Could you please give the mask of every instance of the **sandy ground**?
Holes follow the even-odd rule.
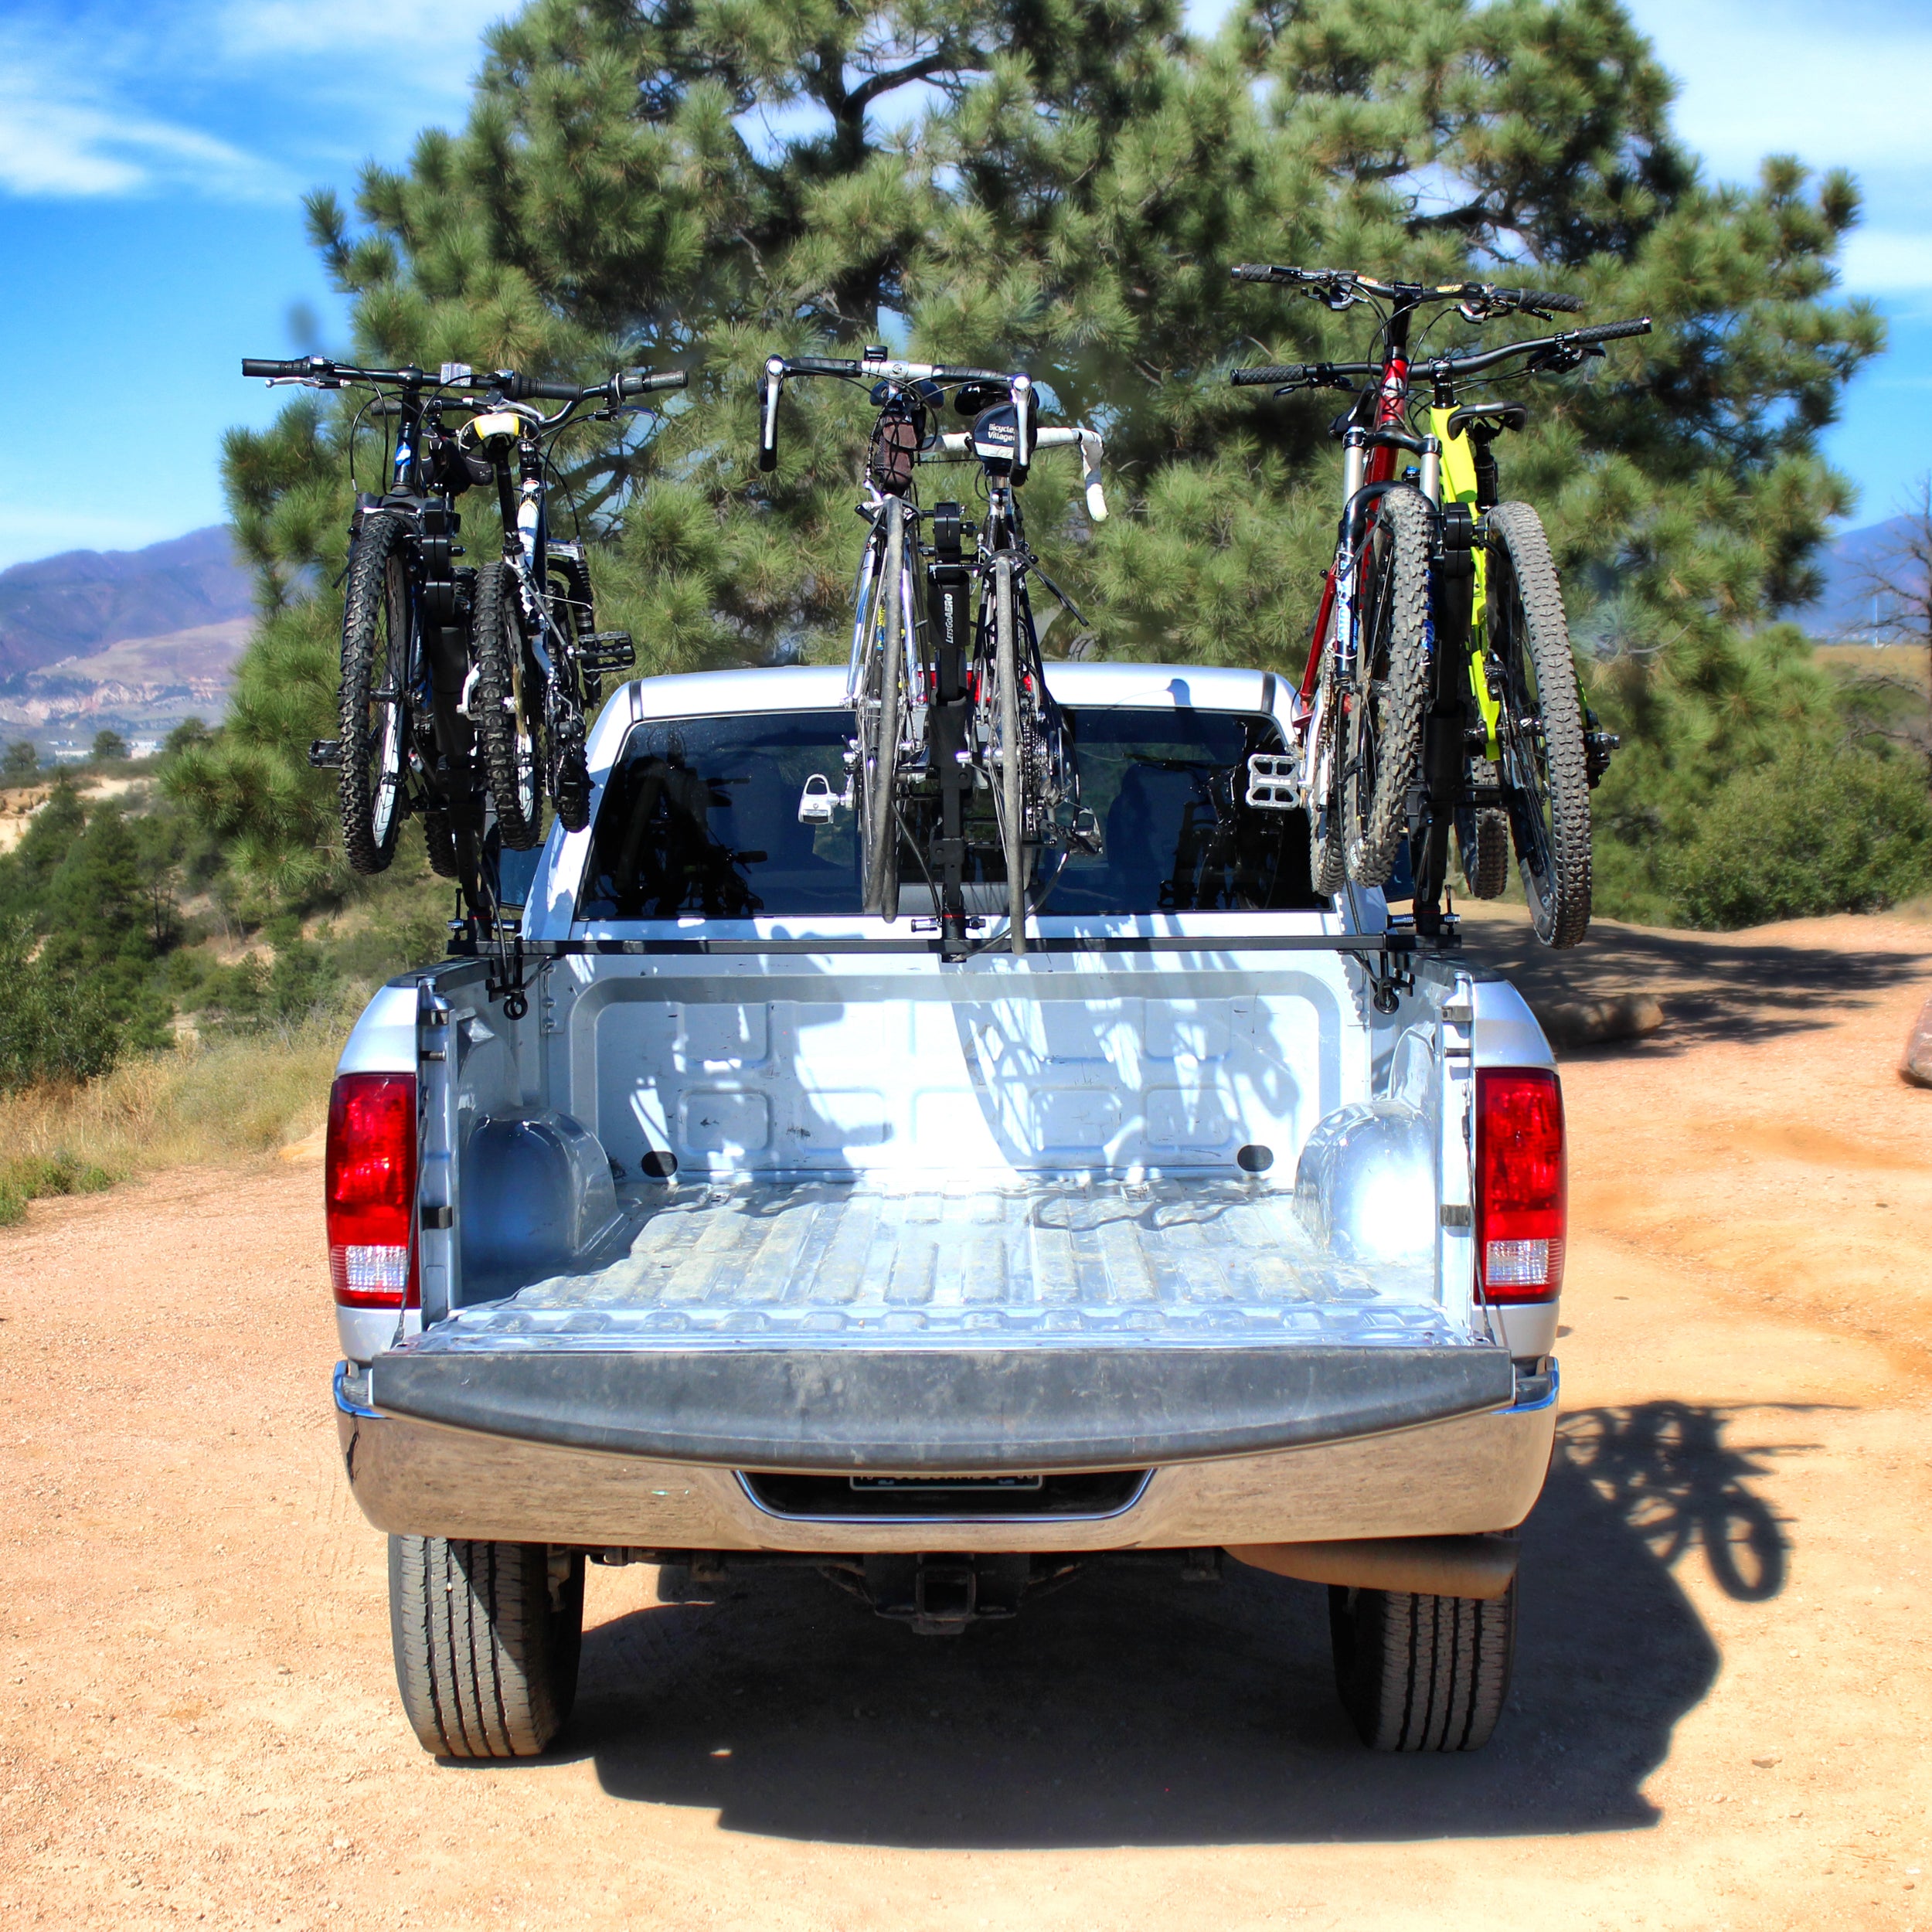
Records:
[[[359,1520],[337,1471],[325,1379],[332,1356],[314,1167],[172,1175],[107,1196],[35,1206],[0,1258],[0,1923],[966,1928],[1894,1927],[1921,1922],[1932,1849],[1932,1671],[1923,1643],[1932,1494],[1924,1444],[1932,1399],[1932,1094],[1905,1087],[1892,1069],[1932,967],[1932,927],[1845,919],[1709,941],[1609,927],[1561,969],[1563,992],[1657,989],[1669,1022],[1652,1039],[1566,1060],[1576,1179],[1560,1459],[1529,1529],[1516,1695],[1491,1749],[1471,1758],[1377,1760],[1358,1749],[1332,1695],[1320,1592],[1248,1571],[1212,1586],[1146,1573],[1094,1571],[1017,1620],[953,1641],[918,1640],[798,1573],[697,1590],[676,1573],[593,1570],[579,1716],[552,1760],[468,1768],[425,1757],[402,1723],[389,1678],[381,1539]],[[1502,961],[1524,950],[1507,914],[1476,935]]]

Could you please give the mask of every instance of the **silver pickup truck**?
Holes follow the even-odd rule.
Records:
[[[1379,892],[1313,894],[1301,816],[1254,798],[1247,774],[1281,755],[1288,691],[1260,672],[1072,664],[1051,669],[1101,844],[1043,868],[1024,953],[1005,945],[989,910],[970,958],[947,960],[910,883],[893,924],[859,913],[843,672],[801,668],[645,679],[614,696],[591,740],[597,801],[586,831],[552,832],[524,899],[520,954],[450,960],[382,989],[350,1036],[332,1099],[327,1160],[328,1243],[344,1357],[334,1385],[345,1470],[363,1512],[389,1536],[392,1628],[403,1705],[426,1747],[458,1758],[537,1753],[566,1722],[575,1690],[586,1562],[686,1566],[702,1579],[748,1563],[808,1564],[920,1634],[960,1634],[1083,1563],[1165,1552],[1179,1579],[1238,1562],[1328,1587],[1339,1692],[1366,1743],[1386,1750],[1473,1749],[1487,1740],[1506,1696],[1514,1628],[1517,1528],[1538,1498],[1553,1448],[1566,1192],[1561,1097],[1546,1041],[1512,987],[1406,930]]]

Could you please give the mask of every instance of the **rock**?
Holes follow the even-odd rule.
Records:
[[[1923,1006],[1909,1039],[1899,1068],[1902,1075],[1910,1083],[1932,1088],[1932,998],[1929,998]]]
[[[1590,1000],[1532,1004],[1532,1012],[1553,1046],[1572,1047],[1607,1044],[1645,1036],[1661,1029],[1665,1018],[1660,1002],[1648,994],[1629,994]]]

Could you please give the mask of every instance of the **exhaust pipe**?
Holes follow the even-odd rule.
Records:
[[[1518,1570],[1519,1546],[1515,1537],[1492,1534],[1229,1546],[1226,1553],[1243,1564],[1298,1580],[1403,1594],[1494,1600],[1505,1594]]]

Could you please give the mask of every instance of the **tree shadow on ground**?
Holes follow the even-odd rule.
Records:
[[[1651,993],[1663,1005],[1663,1029],[1642,1039],[1585,1049],[1590,1056],[1670,1056],[1711,1041],[1751,1043],[1823,1027],[1847,1007],[1866,1004],[1897,988],[1924,980],[1932,968],[1932,954],[1797,947],[1737,936],[1670,933],[1598,922],[1580,947],[1555,953],[1538,944],[1526,924],[1491,920],[1471,922],[1464,927],[1464,951],[1472,962],[1505,973],[1533,1007],[1632,993]]]
[[[1389,1839],[1626,1829],[1655,1821],[1640,1786],[1667,1753],[1674,1725],[1714,1683],[1719,1653],[1672,1571],[1699,1552],[1719,1587],[1747,1601],[1774,1596],[1785,1577],[1785,1535],[1749,1484],[1764,1459],[1804,1445],[1740,1452],[1725,1445],[1726,1412],[1668,1402],[1568,1417],[1547,1490],[1526,1529],[1515,1693],[1489,1748],[1456,1758],[1373,1757],[1359,1747],[1332,1689],[1324,1592],[1232,1564],[1218,1585],[1182,1582],[1177,1563],[1158,1568],[1094,1565],[1010,1622],[933,1640],[879,1619],[809,1570],[747,1569],[706,1590],[666,1571],[665,1594],[685,1597],[620,1617],[587,1633],[582,1685],[565,1753],[591,1757],[606,1791],[621,1798],[715,1808],[731,1831],[854,1844],[985,1849]]]

